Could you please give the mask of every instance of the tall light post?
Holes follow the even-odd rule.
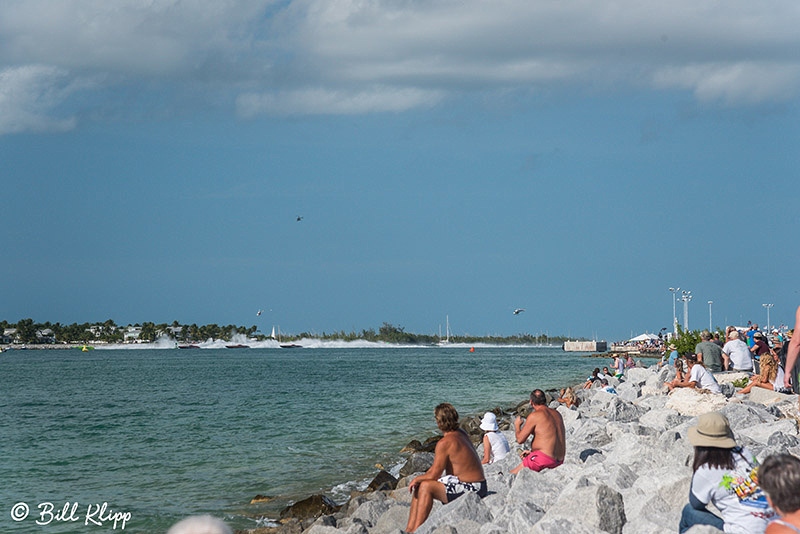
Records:
[[[714,302],[710,300],[708,301],[709,309],[709,332],[713,331],[712,330],[712,317],[711,306],[713,303]]]
[[[770,303],[768,304],[762,304],[762,306],[766,308],[767,312],[767,333],[769,333],[770,329],[770,308],[774,307],[774,304]]]
[[[676,293],[681,290],[678,286],[677,288],[670,287],[669,290],[672,294],[673,298],[673,335],[676,336],[677,334],[677,327],[676,304]]]
[[[692,298],[691,291],[682,290],[682,295],[680,300],[682,300],[684,304],[684,327],[685,331],[689,332],[688,315],[688,303]]]

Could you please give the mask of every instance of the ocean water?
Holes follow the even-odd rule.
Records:
[[[0,355],[0,532],[111,532],[113,521],[100,519],[128,512],[125,532],[162,533],[177,520],[190,514],[209,513],[225,519],[234,529],[265,525],[250,516],[265,514],[274,519],[285,504],[321,491],[343,502],[351,490],[361,488],[378,472],[377,463],[390,468],[402,461],[398,451],[413,438],[425,438],[437,432],[432,410],[439,402],[451,402],[463,416],[498,406],[510,406],[526,399],[532,388],[553,388],[581,381],[595,368],[610,361],[561,352],[560,348],[526,347],[477,347],[473,353],[466,347],[360,347],[345,348],[259,349],[10,351]],[[40,503],[53,503],[53,515],[67,504],[79,503],[70,521],[40,514]],[[273,496],[276,500],[260,505],[247,504],[257,494]],[[10,516],[24,512],[23,502],[30,509],[27,518],[16,523]],[[103,502],[108,504],[105,513],[96,514]],[[51,522],[41,527],[36,520]]]

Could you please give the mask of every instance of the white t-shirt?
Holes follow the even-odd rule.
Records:
[[[739,339],[732,339],[723,346],[722,352],[729,356],[735,370],[753,370],[753,365],[752,354],[746,344]]]
[[[705,504],[712,502],[721,513],[724,521],[724,532],[738,534],[763,533],[767,523],[776,515],[768,505],[764,494],[755,481],[757,477],[753,472],[757,464],[755,457],[746,449],[737,447],[732,450],[735,461],[735,470],[730,470],[710,467],[706,464],[702,466],[694,473],[691,484],[691,491],[698,500]]]
[[[687,382],[696,382],[698,388],[706,389],[717,394],[721,393],[721,389],[712,374],[699,364],[695,364],[692,368]]]
[[[489,440],[491,448],[490,454],[491,463],[501,460],[510,452],[510,446],[505,436],[498,431],[493,432],[487,432],[486,435]]]

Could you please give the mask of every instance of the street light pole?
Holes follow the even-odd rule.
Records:
[[[767,312],[767,333],[769,333],[770,329],[770,309],[775,305],[771,303],[767,304],[762,304],[762,306],[766,308]]]
[[[677,326],[676,305],[676,293],[681,289],[678,287],[676,288],[670,287],[669,290],[672,294],[673,298],[673,336],[677,336]]]
[[[682,291],[682,295],[681,299],[684,303],[684,328],[687,333],[689,331],[688,318],[688,303],[692,298],[691,291]]]
[[[709,309],[709,332],[713,331],[712,330],[712,317],[711,306],[713,303],[714,302],[710,300],[708,301]]]

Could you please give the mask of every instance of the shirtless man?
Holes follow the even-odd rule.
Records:
[[[412,533],[426,520],[431,510],[434,498],[444,503],[448,503],[467,492],[473,492],[484,498],[488,492],[481,461],[466,432],[459,428],[457,411],[451,404],[443,403],[435,408],[436,423],[444,435],[436,445],[434,463],[428,471],[412,480],[408,490],[413,494],[406,531]]]
[[[548,407],[544,391],[537,389],[531,393],[530,401],[533,412],[527,418],[522,427],[522,419],[518,416],[515,420],[515,434],[517,443],[522,444],[532,435],[531,451],[523,453],[523,462],[509,473],[516,474],[521,470],[523,466],[538,472],[543,469],[554,468],[562,464],[565,457],[565,427],[561,416],[558,411]]]

